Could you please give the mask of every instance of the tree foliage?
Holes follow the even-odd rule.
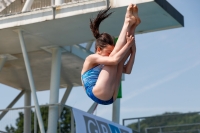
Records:
[[[145,133],[145,128],[154,127],[163,127],[161,129],[163,133],[166,132],[172,132],[183,131],[189,133],[198,133],[198,129],[200,129],[200,124],[197,123],[200,123],[200,116],[198,113],[186,114],[182,115],[179,113],[175,112],[173,113],[164,113],[164,114],[151,117],[143,119],[140,122],[140,129],[141,133]],[[134,123],[129,124],[128,127],[132,128],[134,130],[138,130],[138,122],[134,122]],[[151,133],[160,132],[160,128],[155,128],[153,129],[148,129],[148,132],[146,133]],[[190,125],[186,126],[186,124],[192,124]],[[171,126],[169,127],[164,127],[166,126]]]
[[[60,133],[70,133],[71,123],[71,114],[69,109],[64,107],[59,118],[58,123],[57,132]],[[23,112],[19,112],[18,115],[19,115],[17,119],[16,118],[16,123],[15,127],[12,125],[6,126],[6,128],[5,128],[8,133],[23,133],[24,120],[24,116]],[[47,132],[48,122],[48,114],[49,108],[47,107],[41,107],[40,109],[44,125],[45,132],[46,130]],[[31,133],[34,133],[34,113],[31,109]],[[37,127],[38,133],[40,133],[40,130],[38,122],[37,123]]]

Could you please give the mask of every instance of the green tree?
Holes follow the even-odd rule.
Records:
[[[62,112],[61,113],[60,118],[59,116],[57,131],[59,133],[70,133],[71,127],[71,114],[69,109],[65,107],[64,107]],[[23,112],[19,112],[19,116],[16,120],[16,128],[13,126],[12,125],[6,126],[5,130],[9,133],[23,133],[24,117],[24,116]],[[50,108],[46,107],[42,107],[40,108],[43,121],[44,125],[45,132],[46,130],[47,132],[48,122],[48,109]],[[34,113],[35,112],[31,111],[31,133],[34,133]],[[39,125],[37,124],[38,133],[40,133],[39,129]]]
[[[187,131],[187,133],[192,133],[193,131],[193,130],[197,132],[200,128],[200,124],[185,126],[178,126],[178,125],[189,124],[200,123],[200,117],[199,113],[194,113],[181,115],[181,113],[174,112],[172,113],[164,113],[164,114],[151,117],[146,118],[141,120],[140,123],[140,129],[141,133],[145,133],[145,128],[152,127],[169,126],[175,125],[177,126],[165,128],[162,128],[162,132],[180,131]],[[134,123],[129,124],[128,127],[132,128],[134,130],[138,130],[138,122],[134,122]],[[152,133],[159,132],[160,129],[158,128],[154,129],[152,129],[148,130],[148,133]],[[191,132],[189,131],[190,129],[191,131]]]

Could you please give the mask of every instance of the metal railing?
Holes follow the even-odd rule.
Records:
[[[174,133],[178,132],[176,133],[183,131],[181,132],[196,133],[200,133],[199,131],[200,127],[200,112],[193,112],[191,113],[167,113],[162,115],[146,117],[131,118],[127,118],[122,120],[123,125],[131,128],[137,132],[140,133]]]
[[[9,5],[6,5],[4,1],[3,3],[4,0],[0,1],[0,16],[5,16],[21,13],[22,10],[26,1],[27,0],[11,0],[14,2],[10,2]],[[47,8],[52,6],[52,0],[34,0],[32,5],[31,7],[31,11],[34,10],[40,10],[44,8]],[[63,4],[78,3],[82,1],[92,1],[90,0],[63,0]]]
[[[4,3],[4,7],[2,8],[4,8],[0,13],[0,15],[9,15],[16,14],[21,12],[26,1],[27,0],[16,0],[14,1],[7,6],[6,7]],[[32,5],[31,10],[44,8],[47,7],[51,6],[51,0],[34,0],[33,4]]]
[[[186,132],[189,133],[187,132],[192,133],[200,133],[200,129],[193,129],[189,130],[185,130],[177,131],[163,132],[161,133],[184,133]]]
[[[200,126],[200,123],[193,123],[189,124],[182,124],[174,125],[166,126],[152,127],[145,128],[145,133],[152,132],[153,129],[154,133],[156,131],[160,133],[174,133],[178,132],[176,133],[181,132],[195,132],[199,133],[200,132],[199,128],[200,129],[199,127],[198,127],[195,129],[188,129],[188,127],[190,128],[191,126]],[[177,128],[181,127],[186,128],[185,130],[175,131],[177,130],[173,131],[172,129],[175,128],[179,127]]]
[[[32,133],[40,133],[40,130],[36,114],[35,110],[35,106],[25,106],[27,107],[14,108],[4,109],[0,110],[0,116],[2,113],[6,113],[4,117],[1,119],[0,120],[0,133],[13,133],[17,131],[20,132],[20,131],[23,133],[24,125],[24,123],[25,111],[29,110],[31,115],[29,118],[30,120],[31,118],[31,129],[30,129]],[[59,118],[57,122],[58,123],[57,128],[57,133],[74,133],[75,131],[75,124],[73,115],[72,110],[72,108],[68,106],[59,104],[47,104],[49,105],[44,105],[40,106],[40,108],[44,125],[44,128],[47,132],[48,120],[48,112],[49,108],[55,107],[58,108],[59,112],[58,114]]]

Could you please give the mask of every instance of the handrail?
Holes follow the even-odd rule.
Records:
[[[24,107],[10,108],[4,109],[0,109],[0,112],[4,111],[17,110],[22,109],[33,108],[36,106],[24,106]],[[44,107],[53,106],[63,106],[69,108],[67,109],[72,109],[72,107],[62,104],[58,103],[59,104],[52,104],[40,105],[40,107]]]
[[[5,16],[15,14],[22,13],[22,10],[26,1],[27,0],[12,0],[13,2],[11,4],[7,6],[1,11],[1,8],[0,11],[0,16]],[[44,8],[49,8],[49,7],[51,8],[55,6],[53,4],[52,6],[51,0],[34,0],[32,4],[30,12],[31,11],[36,10],[40,10]],[[95,1],[93,0],[75,0],[77,1],[71,0],[63,0],[63,4],[62,5],[68,4],[72,4],[77,3],[88,1]],[[0,4],[0,5],[4,5],[5,7],[5,4],[1,3]],[[30,11],[26,11],[24,12],[28,12]]]
[[[125,123],[123,123],[127,120],[131,120],[140,119],[153,118],[158,117],[162,117],[173,116],[182,115],[195,114],[200,113],[200,112],[193,112],[189,113],[185,113],[171,114],[162,115],[152,116],[140,117],[130,118],[126,118],[122,119],[123,126]]]
[[[151,116],[142,117],[128,118],[122,119],[122,125],[125,126],[125,121],[130,120],[137,120],[138,122],[138,126],[137,129],[138,127],[137,131],[138,133],[142,132],[140,131],[141,129],[140,124],[140,120],[143,119],[153,118],[166,117],[181,116],[182,114],[182,116],[186,115],[199,114],[200,114],[200,112],[191,112],[187,113],[182,113],[168,114],[163,115]],[[153,128],[158,128],[159,127],[160,128],[165,127],[167,126],[160,126],[156,127],[152,127]],[[148,127],[150,128],[146,127],[148,128],[144,128],[148,130],[149,129],[151,129],[151,127]],[[185,127],[187,124],[186,125],[183,124]],[[198,124],[200,123],[195,123]]]
[[[11,122],[15,119],[16,119],[17,115],[15,113],[12,112],[16,112],[14,111],[18,112],[22,112],[22,114],[24,109],[24,111],[28,109],[30,110],[34,111],[30,113],[34,113],[34,132],[36,132],[40,129],[36,129],[39,127],[37,127],[38,123],[38,119],[37,119],[35,111],[32,109],[35,109],[35,106],[26,106],[22,107],[10,108],[4,109],[0,109],[0,115],[3,112],[10,112],[5,119],[6,122],[4,122],[4,120],[0,121],[0,123],[3,123],[3,125],[0,124],[0,128],[4,128],[3,127],[10,124],[6,123],[8,122],[6,121]],[[75,127],[74,123],[75,123],[73,116],[73,110],[72,110],[73,108],[64,104],[58,103],[54,104],[47,104],[38,106],[41,108],[42,107],[47,107],[58,106],[58,108],[59,112],[64,109],[64,108],[69,110],[70,111],[71,119],[71,125],[70,127],[71,133],[75,133]],[[59,130],[62,130],[59,128],[63,128],[59,126],[62,126],[60,125],[59,124],[62,124],[64,121],[61,122],[60,120],[61,116],[60,112],[58,115],[59,115],[58,123],[59,123],[58,126]],[[12,113],[14,114],[14,117],[9,117],[10,113],[11,115]],[[5,131],[1,131],[1,129],[0,129],[0,133],[6,133]],[[29,118],[28,118],[29,120],[31,119]]]

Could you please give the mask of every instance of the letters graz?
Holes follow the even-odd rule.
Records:
[[[128,133],[130,132],[123,129],[121,129],[115,126],[116,125],[109,124],[98,120],[92,119],[94,118],[88,117],[83,115],[85,121],[85,125],[86,127],[87,133]]]

